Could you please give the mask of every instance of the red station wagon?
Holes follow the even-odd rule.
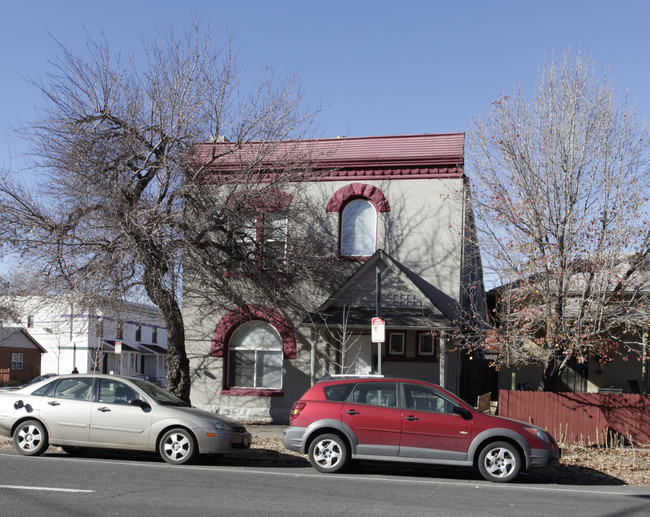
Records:
[[[316,383],[292,406],[290,426],[284,432],[283,442],[287,449],[307,455],[312,466],[320,472],[332,473],[342,470],[350,459],[389,461],[472,467],[477,468],[486,480],[498,482],[510,482],[524,469],[559,464],[560,450],[552,436],[541,428],[521,422],[479,412],[449,392],[436,385],[417,380],[378,378],[344,378],[333,380],[327,379]]]

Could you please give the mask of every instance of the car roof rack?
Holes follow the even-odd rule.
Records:
[[[375,379],[392,378],[379,374],[327,374],[316,381],[319,382],[343,379]]]

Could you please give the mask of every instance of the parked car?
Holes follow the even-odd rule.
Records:
[[[439,386],[418,380],[377,378],[344,378],[317,382],[293,405],[290,416],[290,426],[284,430],[283,443],[287,449],[307,455],[312,467],[321,472],[330,473],[342,470],[350,459],[390,461],[472,467],[477,468],[485,479],[497,482],[509,482],[516,478],[521,470],[559,463],[560,449],[551,435],[541,428],[521,422],[483,413],[473,408],[457,397]]]
[[[139,374],[134,376],[133,377],[133,378],[147,381],[162,387],[163,385],[163,381],[154,376],[152,376],[148,374]]]
[[[36,377],[32,379],[28,382],[18,386],[6,386],[0,387],[0,391],[14,391],[21,388],[25,387],[40,381],[58,375],[54,373],[46,373],[48,374],[43,374]]]
[[[11,436],[18,453],[29,456],[42,454],[50,444],[60,446],[69,454],[80,454],[89,448],[100,448],[138,450],[156,452],[170,464],[182,464],[188,462],[197,454],[219,454],[250,447],[251,435],[242,424],[226,417],[194,408],[167,391],[147,381],[103,374],[75,374],[54,377],[14,391],[0,393],[0,435]]]

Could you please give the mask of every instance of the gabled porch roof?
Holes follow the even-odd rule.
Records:
[[[377,250],[358,270],[339,287],[320,308],[310,314],[303,324],[316,326],[339,325],[346,323],[349,328],[370,327],[372,318],[377,315],[376,271],[381,271],[381,315],[387,326],[395,328],[411,328],[423,330],[434,328],[448,328],[454,326],[453,317],[428,293],[420,286],[412,273],[382,250]]]

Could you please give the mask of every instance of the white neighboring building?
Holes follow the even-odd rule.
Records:
[[[33,297],[20,303],[21,323],[33,338],[45,348],[47,353],[42,356],[41,373],[68,374],[76,368],[80,374],[93,371],[130,376],[142,374],[157,378],[165,384],[166,368],[167,329],[157,308],[137,303],[128,303],[125,310],[119,312],[109,309],[86,309],[59,299],[46,299],[42,297]]]

